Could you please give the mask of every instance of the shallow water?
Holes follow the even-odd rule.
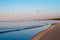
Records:
[[[60,24],[60,21],[54,21],[50,20],[52,21],[25,21],[13,22],[0,22],[0,32],[8,31],[10,31],[10,32],[2,33],[3,34],[0,33],[0,40],[29,40],[38,33],[50,27],[51,25],[51,24],[59,22]],[[27,29],[23,30],[24,28],[29,28],[31,29]],[[9,30],[18,30],[18,31],[11,31]],[[36,26],[40,26],[42,27],[37,27]],[[21,30],[19,30],[17,29],[23,29]],[[44,25],[42,26],[40,25]],[[35,29],[34,27],[35,27],[36,27]],[[31,28],[31,27],[32,27],[32,28]]]

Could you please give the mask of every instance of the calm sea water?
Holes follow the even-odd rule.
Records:
[[[59,22],[60,23],[60,21],[52,21],[52,20],[51,21],[16,21],[16,22],[10,22],[8,21],[8,22],[0,22],[0,40],[31,40],[32,37],[35,36],[38,33],[48,28],[51,26],[51,24],[58,22],[57,23]],[[5,33],[5,34],[4,31],[10,31]],[[18,30],[18,29],[21,29],[21,30]],[[14,31],[11,31],[11,30],[14,30]],[[41,26],[40,28],[39,26]],[[2,31],[3,33],[1,33]],[[42,26],[42,25],[44,25]],[[17,31],[16,30],[17,30]]]

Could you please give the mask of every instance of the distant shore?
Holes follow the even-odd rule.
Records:
[[[49,28],[46,30],[41,32],[34,36],[31,40],[60,40],[60,23],[55,23],[57,24],[54,24]]]
[[[49,19],[44,19],[47,20],[60,20],[60,18],[51,18]]]

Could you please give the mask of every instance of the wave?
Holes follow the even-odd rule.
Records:
[[[10,30],[4,31],[0,31],[0,34],[11,32],[18,31],[30,29],[41,27],[45,26],[43,25],[39,25],[41,26],[36,26],[28,27],[20,29]]]

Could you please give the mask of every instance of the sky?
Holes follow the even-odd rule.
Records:
[[[0,0],[0,20],[24,20],[28,19],[26,20],[35,19],[39,19],[50,18],[59,17],[60,19],[60,0]]]

